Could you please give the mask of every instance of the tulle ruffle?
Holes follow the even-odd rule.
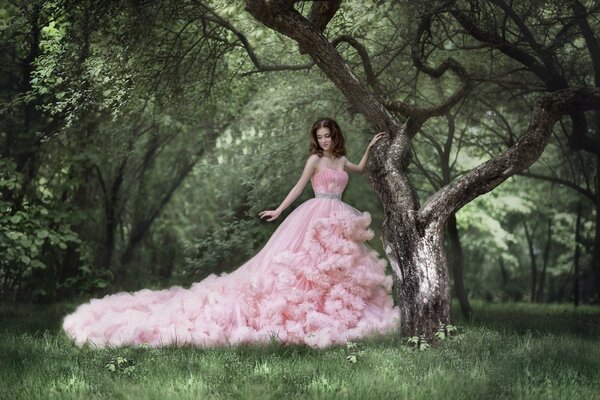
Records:
[[[255,260],[269,265],[243,267],[230,274],[212,275],[186,289],[176,286],[162,290],[145,289],[132,293],[116,293],[81,305],[63,320],[63,328],[79,347],[86,343],[99,347],[147,344],[157,346],[192,344],[201,347],[207,347],[245,343],[266,343],[272,340],[322,347],[360,338],[372,332],[386,333],[398,327],[399,313],[390,296],[392,281],[385,273],[386,262],[363,243],[372,238],[373,233],[368,227],[371,221],[369,213],[357,213],[348,207],[311,221],[298,248],[278,252],[271,257]]]

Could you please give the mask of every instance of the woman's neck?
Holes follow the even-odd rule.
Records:
[[[328,151],[324,151],[323,153],[323,157],[325,157],[333,161],[334,160],[338,157],[335,157],[332,153]]]

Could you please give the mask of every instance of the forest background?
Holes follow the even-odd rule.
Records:
[[[458,398],[528,398],[551,399],[596,398],[599,377],[600,227],[600,2],[591,0],[302,1],[144,0],[0,0],[0,381],[0,399],[97,398]],[[374,146],[366,175],[352,177],[342,200],[372,214],[374,237],[368,244],[390,260],[389,272],[395,279],[395,302],[412,293],[433,294],[401,303],[409,333],[371,338],[322,350],[278,344],[229,348],[77,348],[61,329],[62,318],[85,300],[120,291],[190,285],[213,273],[231,272],[254,255],[293,208],[314,195],[309,187],[273,224],[258,219],[258,211],[277,207],[299,177],[307,156],[311,123],[322,116],[334,117],[344,129],[349,159],[356,163],[381,125],[391,129],[389,138]],[[434,249],[432,258],[422,257],[397,265],[404,249]],[[423,285],[422,272],[441,278],[437,287]],[[453,320],[449,314],[447,282],[452,286]],[[382,150],[400,144],[401,156]]]
[[[278,206],[298,178],[308,154],[308,132],[312,122],[323,115],[337,119],[346,135],[349,160],[358,161],[375,130],[307,56],[299,54],[297,44],[256,21],[241,2],[205,1],[38,1],[2,3],[0,10],[1,59],[0,154],[0,297],[3,302],[51,303],[143,288],[161,288],[176,284],[188,286],[212,273],[231,272],[258,251],[293,207],[313,195],[309,187],[275,224],[259,220],[257,212]],[[407,171],[421,199],[513,144],[529,124],[535,101],[554,88],[535,67],[544,64],[565,87],[597,87],[600,80],[599,3],[593,2],[532,1],[513,3],[500,0],[460,3],[470,20],[440,11],[439,23],[430,25],[423,43],[433,65],[451,55],[470,74],[470,92],[437,117],[429,119],[412,141],[413,159]],[[495,302],[598,303],[598,289],[593,283],[598,243],[598,182],[600,113],[587,113],[586,133],[577,135],[576,118],[563,117],[555,126],[545,152],[535,164],[462,208],[448,221],[445,242],[455,292],[466,316],[470,314],[469,298]],[[451,97],[459,82],[451,73],[435,79],[416,68],[410,42],[428,5],[399,1],[344,1],[326,32],[355,74],[373,78],[385,98],[400,98],[410,104],[433,105]],[[343,201],[371,213],[376,234],[370,245],[384,255],[379,235],[384,216],[378,199],[363,176],[352,176]],[[311,2],[299,2],[296,8],[308,15]],[[476,28],[486,31],[489,37],[478,35]]]

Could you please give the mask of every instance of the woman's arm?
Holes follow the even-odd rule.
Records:
[[[373,138],[367,147],[363,156],[361,160],[358,165],[351,162],[344,157],[344,169],[347,171],[359,174],[365,173],[364,172],[368,158],[370,148],[380,139],[384,136],[386,132],[378,132]]]
[[[319,159],[318,155],[314,154],[308,158],[302,174],[299,180],[276,210],[267,210],[263,211],[258,214],[260,218],[267,217],[271,217],[266,221],[273,221],[301,194],[308,182],[315,172],[318,159]]]

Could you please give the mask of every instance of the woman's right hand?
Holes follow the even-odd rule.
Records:
[[[271,217],[266,221],[272,221],[276,219],[277,219],[280,214],[281,213],[276,210],[267,210],[263,211],[258,214],[261,219],[265,217]]]
[[[370,148],[379,140],[384,136],[385,136],[387,132],[383,131],[384,132],[380,132],[375,135],[374,136],[368,146],[368,148]]]

